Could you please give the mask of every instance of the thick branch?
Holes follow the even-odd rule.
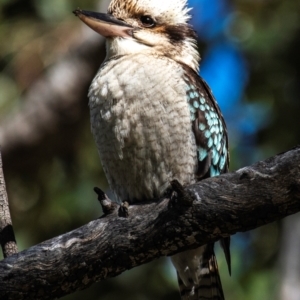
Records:
[[[0,242],[4,257],[10,256],[18,252],[14,233],[10,213],[6,188],[3,171],[2,162],[1,151],[0,154]]]
[[[177,252],[195,247],[241,231],[249,230],[300,211],[300,147],[287,152],[232,173],[208,179],[187,188],[180,194],[188,198],[190,194],[194,200],[192,203],[172,196],[172,200],[165,199],[157,203],[129,206],[129,218],[119,217],[116,211],[71,232],[42,243],[8,258],[0,262],[0,299],[50,299],[68,294],[77,290],[85,288],[94,282],[118,275],[126,270],[150,261],[161,256],[171,255]]]

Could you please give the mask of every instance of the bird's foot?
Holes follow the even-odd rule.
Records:
[[[170,199],[172,203],[177,203],[181,204],[185,206],[192,206],[192,204],[194,200],[191,193],[185,189],[184,188],[179,181],[175,179],[170,182],[171,187],[173,192],[172,191],[171,197]]]

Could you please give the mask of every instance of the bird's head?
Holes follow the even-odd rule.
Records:
[[[199,62],[199,56],[196,45],[196,36],[194,31],[187,22],[190,18],[189,13],[189,9],[186,5],[186,0],[112,0],[109,6],[107,14],[91,12],[78,9],[74,12],[80,19],[95,31],[107,38],[107,56],[124,55],[142,53],[151,55],[166,56],[174,60],[187,65],[197,71]]]

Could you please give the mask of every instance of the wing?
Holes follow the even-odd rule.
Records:
[[[196,174],[199,180],[205,178],[219,175],[228,171],[229,162],[228,141],[226,125],[218,105],[212,94],[211,90],[202,78],[192,70],[186,67],[185,77],[187,98],[189,103],[190,111],[191,115],[192,127],[195,137],[197,148],[198,166]]]
[[[196,173],[198,180],[219,175],[228,172],[229,164],[228,137],[226,125],[219,107],[209,87],[203,79],[195,72],[186,66],[184,66],[185,71],[186,93],[189,104],[191,116],[192,127],[195,137],[197,147],[198,167]],[[221,245],[224,251],[228,267],[229,273],[231,274],[230,241],[230,237],[221,239]]]

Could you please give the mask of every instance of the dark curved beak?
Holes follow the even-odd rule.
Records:
[[[115,18],[111,14],[100,13],[82,10],[81,9],[77,9],[72,12],[77,16],[87,25],[92,29],[101,35],[105,37],[132,37],[132,33],[133,27],[125,22],[122,21]]]

